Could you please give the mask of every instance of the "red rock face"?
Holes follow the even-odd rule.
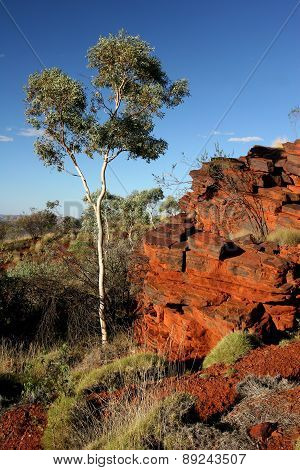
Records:
[[[272,242],[258,242],[264,239],[268,232],[280,227],[300,229],[300,139],[292,143],[285,143],[283,149],[254,146],[245,157],[238,159],[216,159],[204,164],[201,169],[191,171],[192,191],[186,194],[180,201],[183,212],[147,234],[144,245],[144,251],[149,260],[149,270],[146,275],[141,303],[141,316],[136,325],[136,332],[139,342],[174,359],[201,359],[225,335],[234,330],[245,330],[257,333],[266,341],[272,342],[280,331],[294,328],[296,315],[299,311],[299,279],[300,247],[280,247]]]

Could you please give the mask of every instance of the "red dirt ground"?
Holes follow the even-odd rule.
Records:
[[[258,348],[250,352],[250,354],[240,360],[231,367],[219,365],[213,366],[203,371],[189,375],[183,376],[177,379],[171,378],[164,381],[159,386],[160,391],[159,394],[167,395],[172,390],[185,391],[194,395],[197,397],[197,410],[202,420],[207,421],[226,411],[233,406],[237,398],[236,385],[248,375],[263,376],[280,376],[285,378],[294,379],[300,378],[300,341],[281,347],[272,345]]]
[[[272,345],[258,348],[232,366],[225,366],[219,365],[210,367],[206,370],[177,378],[172,377],[148,386],[154,393],[154,398],[159,399],[175,391],[187,392],[193,394],[197,399],[196,407],[200,417],[204,421],[210,421],[233,407],[237,400],[236,385],[248,375],[263,376],[279,376],[291,379],[300,379],[300,341],[281,347]],[[25,405],[14,407],[3,414],[0,420],[0,449],[40,449],[43,431],[46,425],[46,414],[42,405]],[[264,447],[268,449],[292,449],[295,441],[299,434],[300,428],[283,431],[279,429],[273,432]],[[300,405],[299,388],[283,392],[279,404],[292,412],[300,415]],[[90,394],[88,400],[101,407],[104,412],[110,399],[117,399],[122,397],[127,390],[123,389],[110,394]],[[137,391],[132,389],[133,399]],[[278,407],[278,402],[273,405]]]
[[[47,421],[46,414],[43,406],[36,404],[20,406],[12,408],[3,414],[0,420],[0,450],[36,450],[41,449],[41,440]]]

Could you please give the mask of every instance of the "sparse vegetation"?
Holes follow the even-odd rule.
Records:
[[[280,245],[296,246],[296,245],[300,244],[300,230],[289,228],[287,228],[281,227],[272,232],[269,233],[267,237],[267,241],[269,241],[277,243]]]
[[[291,411],[290,407],[286,405],[287,394],[295,389],[295,383],[279,378],[265,377],[261,378],[253,377],[249,377],[239,384],[238,389],[242,399],[227,415],[222,418],[222,422],[226,423],[238,429],[245,437],[250,427],[256,424],[266,422],[276,423],[284,429],[295,427],[299,422],[299,415]]]
[[[141,352],[114,361],[99,368],[91,370],[80,378],[76,387],[76,392],[80,394],[93,391],[112,391],[129,385],[148,381],[158,379],[164,376],[166,371],[166,363],[164,359],[154,354]]]
[[[149,410],[143,409],[142,413],[138,413],[135,420],[129,424],[128,428],[118,427],[113,428],[111,433],[90,445],[90,449],[98,449],[113,450],[118,449],[123,450],[138,449],[136,450],[157,449],[168,449],[171,440],[170,435],[175,434],[177,439],[182,426],[195,420],[194,413],[195,399],[187,394],[174,394],[151,406]]]
[[[244,332],[233,332],[223,338],[210,352],[205,358],[203,362],[203,368],[207,368],[215,364],[233,364],[239,359],[248,353],[252,349],[254,348],[257,343],[254,337]]]
[[[74,418],[75,420],[76,413],[75,413],[77,402],[76,398],[62,395],[50,406],[48,413],[48,422],[42,440],[43,448],[48,450],[55,449],[74,449],[74,443],[72,429]]]

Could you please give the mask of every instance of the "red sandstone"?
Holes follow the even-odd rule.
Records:
[[[145,278],[141,307],[142,314],[136,326],[138,340],[148,347],[166,354],[172,359],[202,358],[225,335],[234,330],[245,330],[256,333],[268,342],[273,342],[283,330],[293,329],[299,308],[299,268],[300,258],[299,247],[279,247],[276,243],[256,241],[264,238],[268,232],[280,227],[300,229],[300,139],[292,143],[285,143],[282,149],[254,146],[245,157],[238,159],[216,159],[204,164],[201,169],[191,171],[192,191],[186,194],[180,201],[183,212],[147,234],[144,249],[149,261],[149,270]]]

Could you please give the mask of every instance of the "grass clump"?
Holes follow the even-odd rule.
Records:
[[[284,245],[295,246],[299,244],[300,244],[300,230],[295,229],[291,228],[283,228],[283,227],[275,230],[269,233],[267,237],[267,241],[275,242],[279,244],[280,245]]]
[[[80,377],[76,389],[76,394],[83,394],[87,392],[104,390],[107,391],[113,391],[128,385],[136,383],[142,383],[151,380],[158,379],[166,374],[166,364],[165,360],[156,354],[140,352],[136,354],[121,358],[95,369],[91,370],[86,374],[83,372],[77,372],[75,376]]]
[[[143,410],[138,412],[133,420],[129,422],[125,428],[121,426],[114,426],[111,432],[92,443],[88,449],[119,450],[128,450],[132,449],[136,450],[159,449],[171,449],[170,444],[170,435],[173,434],[177,436],[181,428],[195,420],[195,398],[185,393],[175,393],[151,407],[147,407]]]
[[[51,405],[48,411],[47,426],[44,432],[42,440],[43,448],[47,450],[64,449],[72,449],[74,443],[72,437],[73,433],[72,432],[73,421],[75,416],[75,411],[77,407],[77,401],[75,397],[67,397],[62,395]]]
[[[203,362],[203,368],[207,368],[215,364],[233,364],[240,358],[247,354],[252,349],[258,344],[253,335],[243,332],[233,332],[223,338],[210,352],[205,358]]]

